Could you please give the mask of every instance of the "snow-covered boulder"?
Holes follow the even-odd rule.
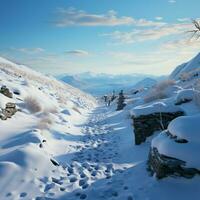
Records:
[[[134,108],[130,111],[131,115],[136,116],[134,117],[139,117],[139,116],[152,114],[157,113],[161,113],[176,112],[180,111],[180,108],[176,106],[171,102],[168,103],[161,101],[157,102],[156,102],[148,104],[141,105]]]
[[[175,103],[176,105],[180,105],[180,104],[192,101],[194,99],[196,95],[200,94],[200,92],[197,91],[193,89],[182,89],[184,90],[180,90],[177,95],[176,98]]]
[[[152,140],[151,147],[152,151],[157,151],[157,157],[160,156],[160,161],[156,164],[160,165],[159,169],[155,169],[154,161],[152,161],[153,157],[156,157],[151,155],[151,161],[152,166],[157,173],[159,173],[159,170],[164,170],[169,175],[173,173],[179,174],[181,176],[193,176],[194,174],[199,172],[200,168],[200,159],[199,155],[200,149],[200,114],[192,116],[186,116],[180,117],[172,121],[168,126],[168,130],[161,133],[156,137]]]
[[[199,143],[199,147],[200,149],[200,115],[195,115],[193,116],[184,116],[176,119],[171,122],[168,127],[168,131],[174,136],[178,138],[181,138],[186,140],[189,142]],[[200,158],[199,160],[199,168],[200,166]]]
[[[134,129],[135,140],[135,144],[140,144],[146,140],[146,138],[150,136],[156,131],[162,130],[167,128],[168,124],[174,119],[180,116],[184,115],[184,113],[181,109],[170,102],[171,103],[159,102],[158,102],[146,105],[138,106],[133,109],[132,108],[131,114],[133,119]]]

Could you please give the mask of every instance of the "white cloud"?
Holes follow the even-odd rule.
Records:
[[[35,54],[40,53],[46,51],[44,49],[39,47],[35,48],[19,48],[11,47],[10,50],[11,50],[23,53],[30,54]]]
[[[106,13],[102,14],[98,14],[88,13],[87,12],[82,10],[78,10],[74,8],[70,8],[66,9],[61,8],[57,10],[58,14],[58,19],[54,22],[58,27],[77,26],[114,26],[125,25],[146,26],[160,26],[164,24],[161,22],[152,21],[144,19],[134,19],[133,17],[123,16],[118,16],[116,11],[112,10],[110,10]]]
[[[171,48],[166,47],[170,44],[163,45],[159,48],[155,48],[154,50],[147,50],[142,53],[122,52],[113,52],[109,53],[110,57],[114,60],[113,66],[115,66],[115,69],[122,73],[129,73],[134,72],[136,73],[155,74],[159,75],[164,74],[168,74],[172,72],[175,68],[177,66],[189,60],[198,53],[200,49],[200,45],[199,44],[188,46],[188,44],[182,41],[177,46],[175,41],[174,40],[174,44],[175,45],[171,44]]]
[[[195,39],[191,39],[184,37],[182,38],[181,38],[170,41],[167,42],[162,44],[161,46],[161,50],[162,49],[166,51],[175,51],[175,52],[180,50],[181,49],[183,50],[184,48],[184,52],[191,51],[199,51],[200,49],[200,41]]]
[[[162,18],[164,17],[158,16],[154,18],[159,21],[164,19]]]
[[[168,2],[172,4],[176,3],[176,0],[169,0]]]
[[[182,22],[187,22],[192,20],[189,18],[178,18],[177,21]]]
[[[140,42],[160,39],[164,37],[171,36],[179,36],[182,34],[183,36],[186,32],[187,31],[192,29],[192,24],[188,23],[179,23],[175,24],[167,24],[160,27],[153,27],[142,29],[135,29],[131,31],[127,32],[117,31],[111,33],[103,34],[101,35],[106,36],[108,36],[118,44],[124,44]]]
[[[70,55],[81,56],[85,56],[89,55],[89,52],[82,50],[70,50],[72,51],[67,51],[66,54]]]

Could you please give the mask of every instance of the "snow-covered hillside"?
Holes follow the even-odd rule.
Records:
[[[200,54],[199,52],[196,56],[189,61],[180,65],[177,67],[175,69],[171,74],[170,77],[172,79],[179,80],[177,79],[187,80],[193,78],[198,77],[200,72]]]
[[[138,83],[127,92],[114,93],[98,100],[71,86],[58,81],[52,77],[47,77],[24,66],[15,64],[0,57],[0,106],[1,110],[0,117],[0,200],[7,200],[76,200],[80,199],[95,200],[108,199],[123,200],[175,200],[179,199],[186,200],[190,199],[199,200],[200,179],[199,175],[200,160],[198,156],[199,146],[199,136],[200,90],[197,75],[184,79],[182,74],[187,68],[179,67],[167,79],[157,82],[151,79],[146,79]],[[198,70],[197,60],[190,65],[189,74],[193,72],[194,64]],[[69,81],[74,81],[74,77],[69,77]]]
[[[24,66],[15,64],[5,59],[0,58],[0,87],[4,86],[8,89],[11,96],[7,98],[6,94],[0,93],[0,100],[1,116],[6,117],[1,113],[7,114],[4,109],[9,102],[16,106],[17,111],[12,117],[0,121],[0,172],[1,176],[0,183],[0,199],[30,199],[41,196],[53,186],[53,181],[48,179],[59,176],[64,173],[64,168],[56,166],[58,163],[71,158],[65,158],[65,152],[73,153],[74,150],[73,143],[79,143],[80,128],[76,125],[83,123],[86,119],[88,113],[95,107],[96,103],[94,98],[75,88],[69,85],[62,83],[51,77],[47,77]],[[59,195],[60,189],[57,195]]]

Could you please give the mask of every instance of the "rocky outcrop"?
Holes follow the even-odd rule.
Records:
[[[2,86],[0,90],[0,94],[1,93],[9,98],[12,98],[13,96],[12,92],[10,92],[10,91],[6,86]]]
[[[159,179],[172,175],[181,176],[187,178],[192,178],[194,175],[199,174],[200,174],[200,171],[196,169],[192,168],[186,168],[185,165],[186,164],[184,161],[174,158],[159,154],[158,150],[155,148],[151,148],[149,153],[148,164],[147,162],[148,167],[147,169],[151,172],[152,176],[155,172],[157,178]]]
[[[136,117],[134,116],[132,117],[134,126],[135,142],[136,145],[138,145],[145,141],[147,137],[151,136],[155,131],[163,130],[167,128],[168,124],[174,119],[180,116],[182,116],[185,114],[181,111],[177,111],[179,112],[168,113],[166,112],[149,114],[147,115],[143,115]]]
[[[13,103],[10,102],[6,104],[6,108],[1,110],[0,113],[0,119],[5,120],[8,118],[10,118],[18,111],[16,107],[16,105],[17,104]]]

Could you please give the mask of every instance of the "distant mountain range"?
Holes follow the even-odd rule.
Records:
[[[133,89],[136,84],[138,83],[138,88],[140,83],[140,87],[142,87],[142,83],[141,81],[143,81],[143,85],[145,82],[147,85],[151,85],[155,83],[157,79],[161,79],[164,77],[159,77],[151,75],[141,74],[132,74],[114,75],[102,73],[99,74],[88,72],[78,74],[74,75],[70,75],[66,74],[57,76],[58,79],[62,81],[80,89],[84,91],[92,94],[97,96],[112,92],[114,90],[117,92],[122,89],[126,91],[126,90],[130,90]]]

